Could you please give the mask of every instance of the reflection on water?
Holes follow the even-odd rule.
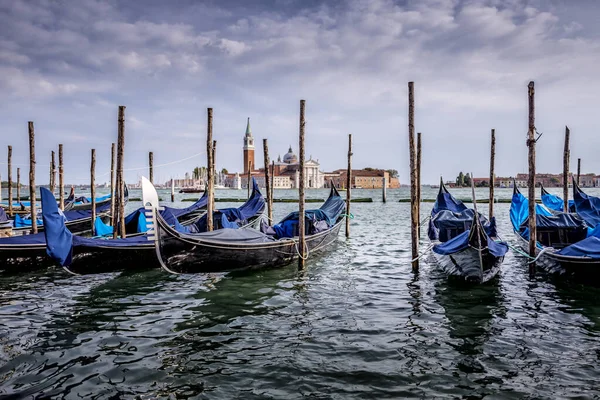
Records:
[[[388,192],[388,203],[353,204],[352,237],[347,242],[342,236],[334,252],[309,259],[307,272],[298,272],[296,265],[274,270],[247,271],[241,273],[173,276],[154,270],[73,277],[59,269],[0,276],[0,394],[19,397],[170,398],[359,398],[452,397],[456,398],[591,397],[596,394],[597,367],[600,355],[598,288],[560,280],[542,273],[530,280],[525,261],[508,253],[499,278],[487,285],[467,289],[450,284],[436,265],[423,258],[419,273],[411,272],[410,253],[409,205],[393,201],[408,194],[403,190]],[[500,234],[513,241],[507,216],[509,204],[496,205]],[[294,209],[294,204],[276,204],[276,219]],[[379,191],[361,191],[356,196],[379,198]],[[309,191],[309,196],[325,198],[326,191]],[[424,198],[433,198],[436,190],[424,191]],[[430,204],[423,204],[423,216],[429,212]],[[277,197],[292,196],[283,190]]]

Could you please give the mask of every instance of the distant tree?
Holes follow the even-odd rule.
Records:
[[[390,178],[398,178],[399,174],[397,170],[393,169],[389,169],[385,171],[389,173]]]
[[[362,170],[366,171],[374,171],[375,169],[371,167],[367,167]]]
[[[464,177],[464,186],[470,187],[471,185],[471,178],[469,173],[467,173]]]
[[[192,174],[193,178],[193,179],[198,180],[200,177],[200,169],[199,167],[195,167]]]
[[[221,171],[222,174],[228,174],[228,170],[225,168],[224,167]]]
[[[463,172],[461,171],[456,179],[456,185],[459,187],[463,187],[465,183],[465,178]]]
[[[489,187],[489,182],[484,180],[485,181],[481,181],[474,186],[478,187]]]

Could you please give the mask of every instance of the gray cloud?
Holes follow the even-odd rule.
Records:
[[[487,174],[489,129],[498,129],[498,174],[513,175],[526,167],[526,83],[533,78],[538,86],[537,126],[546,133],[540,143],[539,170],[559,171],[564,124],[572,127],[572,158],[583,157],[585,170],[600,170],[600,165],[593,153],[600,141],[593,130],[598,86],[595,69],[600,57],[598,32],[585,9],[596,10],[594,2],[570,6],[562,2],[514,1],[390,1],[308,2],[286,1],[254,2],[112,2],[83,1],[75,3],[41,1],[0,2],[0,116],[3,122],[2,146],[12,144],[24,163],[26,152],[26,120],[36,120],[40,174],[44,177],[50,150],[61,140],[68,150],[69,177],[86,181],[90,146],[98,148],[98,169],[108,169],[110,143],[116,139],[116,109],[119,104],[127,105],[127,167],[145,166],[148,151],[153,150],[158,164],[197,154],[204,148],[206,106],[214,107],[219,166],[241,170],[241,140],[247,115],[251,117],[256,138],[269,137],[271,152],[285,152],[289,144],[296,145],[298,99],[305,98],[308,103],[308,150],[327,170],[344,167],[346,133],[353,133],[357,144],[355,165],[399,169],[404,183],[408,177],[406,82],[416,81],[417,129],[424,134],[424,182],[434,182],[441,172],[451,178],[461,170],[473,170],[478,176]],[[157,171],[163,181],[206,161],[202,157]],[[132,171],[129,180],[135,180],[138,174]]]

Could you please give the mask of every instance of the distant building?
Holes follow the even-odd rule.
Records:
[[[513,182],[515,182],[518,187],[527,187],[529,174],[525,173],[520,173],[513,177],[495,177],[495,187],[513,188]],[[540,174],[536,174],[536,186],[542,185],[547,188],[554,187],[563,187],[563,174],[538,173]],[[592,173],[580,175],[580,187],[600,187],[600,176]],[[489,177],[484,178],[473,178],[474,185],[489,187]],[[568,178],[569,186],[572,186],[572,182],[576,175],[570,174]]]
[[[388,188],[399,188],[400,184],[399,179],[390,177],[389,172],[379,169],[364,169],[360,170],[352,170],[352,178],[351,182],[352,188],[358,188],[373,189],[382,188],[384,180],[385,179],[387,189]],[[336,188],[346,188],[347,184],[347,169],[340,169],[329,173],[325,173],[326,182],[325,186],[329,187],[331,181]]]

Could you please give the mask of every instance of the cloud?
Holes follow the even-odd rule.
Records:
[[[397,1],[295,2],[259,5],[233,1],[221,4],[179,3],[176,7],[153,1],[146,4],[84,0],[65,9],[59,2],[0,2],[0,115],[9,127],[17,127],[30,118],[47,118],[57,130],[71,131],[73,120],[97,121],[101,118],[115,118],[117,104],[128,105],[128,138],[138,151],[127,156],[132,167],[146,164],[144,152],[168,151],[169,159],[196,153],[205,130],[205,108],[215,107],[215,134],[220,143],[219,163],[231,170],[241,169],[240,146],[246,116],[251,116],[257,137],[269,137],[271,151],[285,153],[289,144],[297,141],[297,103],[300,98],[308,99],[309,151],[327,170],[343,166],[345,153],[339,144],[350,131],[365,144],[356,155],[356,164],[398,169],[406,182],[406,81],[417,82],[417,128],[430,138],[438,138],[423,150],[444,156],[438,160],[424,157],[424,181],[435,181],[444,160],[461,151],[465,139],[487,151],[486,133],[492,127],[506,131],[502,139],[520,143],[526,120],[526,83],[533,78],[539,84],[539,126],[561,126],[576,112],[589,117],[577,122],[584,138],[594,130],[593,114],[599,103],[592,94],[598,89],[595,67],[600,60],[598,30],[586,23],[585,9],[561,4],[559,8],[537,1]],[[110,146],[115,134],[114,119],[90,124],[80,135],[91,135]],[[519,171],[512,159],[523,158],[527,149],[523,146],[503,156],[499,154],[499,174],[513,174]],[[574,151],[580,151],[595,169],[590,150],[574,142]],[[538,156],[541,169],[552,167],[555,156]],[[475,169],[460,159],[451,160],[452,168]],[[550,147],[562,141],[558,132],[545,138]],[[484,151],[472,161],[477,165],[488,165]],[[79,110],[77,116],[62,112],[66,108]],[[164,172],[166,177],[176,172],[173,168]]]

